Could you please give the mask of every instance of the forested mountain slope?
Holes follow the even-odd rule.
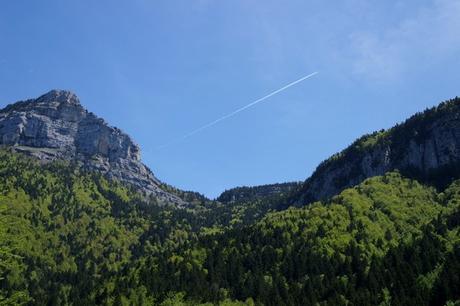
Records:
[[[154,292],[147,292],[141,284],[127,289],[129,267],[136,258],[143,256],[142,249],[148,248],[150,254],[155,254],[155,250],[172,251],[183,244],[190,243],[199,227],[186,209],[175,209],[171,206],[158,205],[154,196],[148,201],[134,189],[130,190],[117,183],[107,181],[101,174],[82,172],[80,168],[65,162],[56,162],[40,165],[37,160],[6,151],[0,151],[0,305],[32,304],[37,305],[75,305],[112,304],[120,305],[124,288],[128,290],[131,302],[137,305],[148,304]]]
[[[212,209],[198,205],[193,209],[158,206],[155,202],[145,203],[143,197],[94,173],[86,173],[67,163],[57,162],[43,165],[19,154],[0,151],[0,304],[61,305],[192,305],[208,302],[229,305],[313,305],[319,301],[322,305],[444,305],[447,301],[459,298],[460,252],[460,182],[456,181],[442,192],[402,177],[398,172],[367,180],[354,188],[348,189],[329,201],[269,214],[253,224],[229,228],[216,222],[212,227],[206,226],[214,213]]]
[[[224,191],[216,200],[222,203],[248,202],[264,198],[272,197],[285,196],[289,194],[300,187],[300,182],[290,182],[286,183],[282,183],[262,185],[249,187],[245,186],[237,187]]]
[[[329,198],[346,188],[358,184],[367,178],[385,173],[396,169],[408,176],[439,187],[444,187],[455,178],[459,178],[460,166],[460,98],[456,98],[442,103],[435,107],[413,116],[404,122],[388,130],[383,130],[361,137],[346,149],[321,163],[311,177],[307,179],[298,193],[289,201],[298,205],[304,205],[316,200]]]
[[[460,249],[459,231],[459,182],[453,183],[443,194],[411,180],[402,178],[399,173],[390,173],[382,177],[377,177],[367,180],[355,188],[345,190],[340,195],[325,203],[316,203],[304,208],[294,208],[270,214],[254,225],[234,230],[202,240],[203,246],[212,256],[205,267],[211,277],[225,287],[229,287],[233,297],[244,300],[249,296],[266,305],[314,305],[319,302],[325,305],[376,305],[392,300],[391,305],[443,305],[447,299],[455,299],[459,297],[458,281],[459,263],[457,256]]]

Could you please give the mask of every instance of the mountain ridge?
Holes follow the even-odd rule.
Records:
[[[415,179],[426,184],[442,189],[456,179],[460,178],[460,98],[456,97],[440,103],[435,106],[414,114],[404,121],[388,129],[383,129],[361,136],[344,149],[321,162],[312,174],[296,188],[292,189],[288,192],[278,193],[277,203],[273,203],[263,209],[283,210],[292,206],[304,206],[319,201],[327,200],[338,194],[345,189],[355,186],[372,177],[379,176],[391,171],[398,171],[406,177]],[[216,200],[222,199],[224,203],[234,203],[236,198],[246,196],[266,186],[274,186],[278,184],[269,184],[260,186],[242,187],[236,187],[222,193]],[[268,200],[271,195],[258,197],[258,200],[264,199]],[[253,197],[247,201],[254,201]]]
[[[349,146],[320,163],[310,177],[306,179],[297,193],[291,197],[290,204],[303,205],[319,200],[324,200],[339,193],[346,188],[354,186],[371,177],[381,175],[390,171],[397,170],[409,177],[415,178],[426,183],[433,183],[445,186],[458,176],[460,165],[460,98],[456,97],[436,106],[415,114],[403,122],[387,130],[382,130],[360,137]]]
[[[8,105],[0,111],[0,144],[34,157],[43,162],[49,162],[54,160],[61,159],[75,162],[87,170],[102,172],[107,178],[121,181],[130,185],[149,196],[152,195],[162,202],[175,204],[181,206],[187,204],[180,197],[165,191],[161,188],[161,183],[141,160],[140,149],[130,136],[119,129],[108,125],[105,121],[83,107],[75,94],[65,90],[52,90],[38,98],[21,101]]]
[[[460,168],[460,105],[460,99],[456,97],[410,117],[405,121],[387,130],[382,130],[360,137],[348,147],[320,163],[314,172],[301,184],[291,183],[270,184],[250,187],[244,186],[232,188],[221,193],[215,200],[224,204],[232,204],[252,201],[274,196],[278,199],[287,198],[280,202],[278,209],[308,204],[318,200],[324,200],[339,193],[344,189],[358,184],[367,178],[379,175],[395,170],[401,171],[405,175],[429,183],[431,176],[447,175],[444,185],[457,176],[455,171]],[[64,90],[53,90],[39,97],[10,104],[0,110],[0,146],[10,146],[13,150],[31,155],[44,162],[60,159],[75,161],[85,169],[99,171],[109,178],[129,184],[163,202],[183,206],[190,202],[201,203],[212,201],[195,192],[186,192],[159,181],[148,167],[141,162],[139,146],[126,134],[118,128],[109,126],[105,121],[84,108],[75,94]]]
[[[216,199],[218,201],[222,203],[230,203],[245,202],[257,199],[257,198],[266,197],[279,196],[284,194],[288,194],[301,186],[301,182],[286,182],[284,183],[277,183],[260,185],[252,186],[240,186],[228,189],[221,193]]]

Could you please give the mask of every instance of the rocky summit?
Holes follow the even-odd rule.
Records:
[[[0,111],[0,144],[35,157],[44,163],[58,159],[76,162],[87,170],[100,172],[107,178],[129,184],[148,195],[152,195],[161,202],[175,204],[180,206],[186,203],[178,197],[161,189],[161,183],[153,174],[150,169],[141,162],[139,146],[126,134],[116,127],[111,127],[102,119],[85,109],[81,104],[77,96],[72,92],[60,90],[53,90],[35,99],[31,99],[11,104]]]

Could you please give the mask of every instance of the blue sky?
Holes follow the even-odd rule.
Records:
[[[161,180],[184,189],[198,191],[212,197],[229,188],[240,185],[252,185],[306,179],[323,159],[344,148],[362,134],[389,127],[416,112],[460,94],[460,0],[414,1],[320,1],[182,0],[79,1],[61,0],[14,0],[0,3],[0,107],[18,100],[38,96],[53,88],[68,89],[76,92],[84,106],[131,135],[141,147],[143,160]],[[319,74],[235,116],[180,142],[158,151],[158,147],[314,71]]]

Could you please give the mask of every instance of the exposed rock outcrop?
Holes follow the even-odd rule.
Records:
[[[141,161],[139,148],[130,137],[117,128],[109,126],[100,118],[83,108],[76,95],[68,91],[53,90],[38,98],[19,102],[9,105],[0,111],[0,144],[11,147],[16,151],[24,152],[35,157],[44,162],[60,159],[78,162],[84,169],[99,171],[110,179],[114,179],[131,185],[148,195],[154,195],[159,201],[179,205],[186,204],[180,198],[161,189],[159,181],[148,168]]]
[[[367,135],[354,142],[351,146],[320,164],[311,177],[307,179],[300,190],[293,198],[293,202],[298,205],[304,205],[316,200],[323,200],[339,193],[346,188],[357,185],[369,177],[380,175],[393,170],[398,170],[405,175],[430,183],[430,180],[447,183],[454,178],[460,178],[460,98],[455,98],[436,107],[415,115],[404,122],[386,131],[377,132],[371,135]]]

